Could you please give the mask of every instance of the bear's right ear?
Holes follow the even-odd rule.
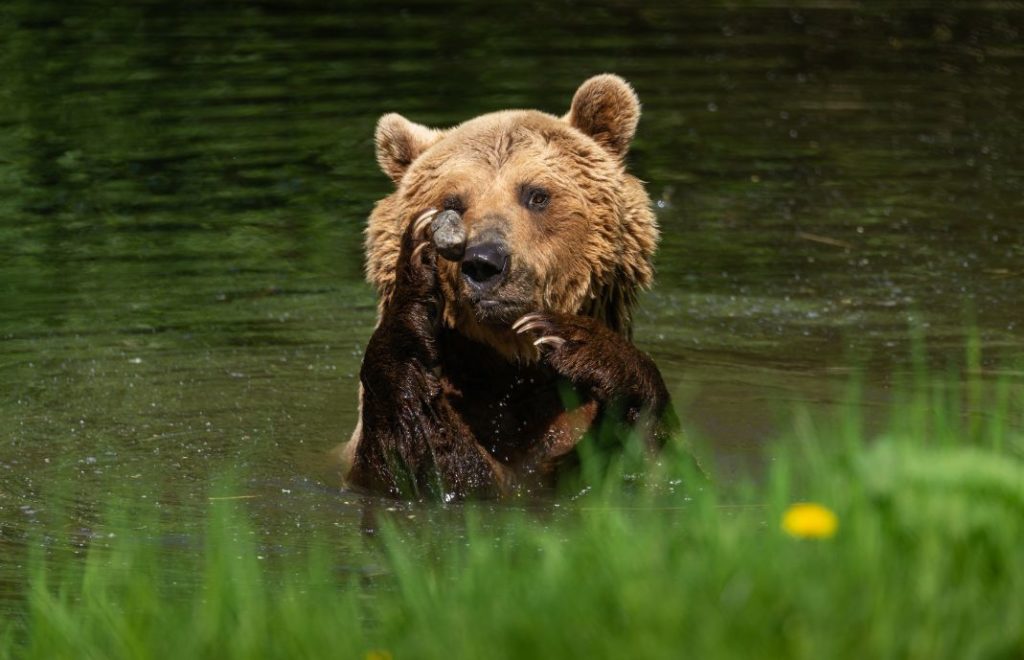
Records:
[[[376,155],[381,168],[396,184],[400,182],[406,171],[415,159],[443,136],[443,132],[414,123],[395,113],[390,113],[382,116],[378,121],[375,133]]]

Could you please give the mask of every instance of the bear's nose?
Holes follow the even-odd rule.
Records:
[[[504,244],[496,242],[487,242],[467,247],[461,265],[461,270],[464,278],[470,286],[482,291],[489,289],[501,283],[509,268],[509,256]]]

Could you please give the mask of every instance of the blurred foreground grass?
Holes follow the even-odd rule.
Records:
[[[380,560],[379,571],[355,576],[338,572],[340,560],[326,543],[311,543],[309,553],[266,559],[250,531],[244,502],[213,502],[203,552],[173,559],[130,532],[128,515],[113,507],[105,529],[116,541],[95,547],[84,562],[37,555],[20,617],[6,622],[0,636],[0,656],[37,658],[646,658],[1024,658],[1024,387],[1008,380],[995,385],[972,382],[963,387],[918,383],[913,396],[897,397],[883,432],[868,434],[855,393],[844,412],[824,420],[796,410],[790,437],[781,439],[765,473],[750,483],[709,485],[687,471],[687,461],[668,456],[637,480],[632,467],[602,466],[614,475],[580,498],[562,500],[555,509],[533,507],[484,521],[483,509],[465,505],[465,542],[452,542],[447,533],[401,519],[383,520],[383,533],[363,539]]]

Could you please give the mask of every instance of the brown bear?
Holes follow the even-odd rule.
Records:
[[[527,109],[486,114],[446,130],[431,129],[390,113],[380,118],[376,132],[377,160],[397,189],[375,205],[366,228],[367,278],[379,291],[378,324],[368,344],[360,373],[360,420],[342,454],[348,486],[399,496],[484,497],[503,495],[551,483],[585,433],[604,424],[618,425],[657,447],[675,426],[667,390],[655,363],[631,343],[631,314],[640,288],[650,285],[658,230],[643,183],[625,171],[624,160],[640,116],[639,98],[622,78],[605,74],[588,79],[575,93],[569,112],[563,118]],[[457,219],[465,242],[441,256],[430,234],[439,211]]]

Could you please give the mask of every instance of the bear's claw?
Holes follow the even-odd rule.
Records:
[[[413,224],[413,236],[418,240],[422,240],[426,239],[426,230],[430,225],[437,212],[437,209],[429,209],[418,217]]]
[[[434,306],[439,305],[435,268],[435,260],[431,242],[426,235],[427,229],[437,210],[429,208],[406,224],[395,268],[396,274],[392,296],[386,308],[397,310],[402,309],[409,310],[409,304],[418,306],[424,303]]]
[[[550,324],[546,321],[538,319],[536,320],[530,321],[522,325],[515,330],[518,335],[529,331],[548,327]]]
[[[547,315],[543,313],[531,313],[523,316],[512,325],[513,330],[518,334],[522,334],[539,330],[541,336],[532,342],[535,347],[549,346],[557,350],[566,344],[566,339],[554,334],[557,330],[556,323]]]
[[[418,244],[414,249],[411,256],[415,261],[423,251],[429,244],[425,242]]]
[[[542,322],[544,318],[544,315],[540,313],[530,313],[521,317],[511,326],[514,331],[518,333],[521,333],[531,328],[527,328],[528,325],[534,327],[536,327],[532,325],[536,322]]]

